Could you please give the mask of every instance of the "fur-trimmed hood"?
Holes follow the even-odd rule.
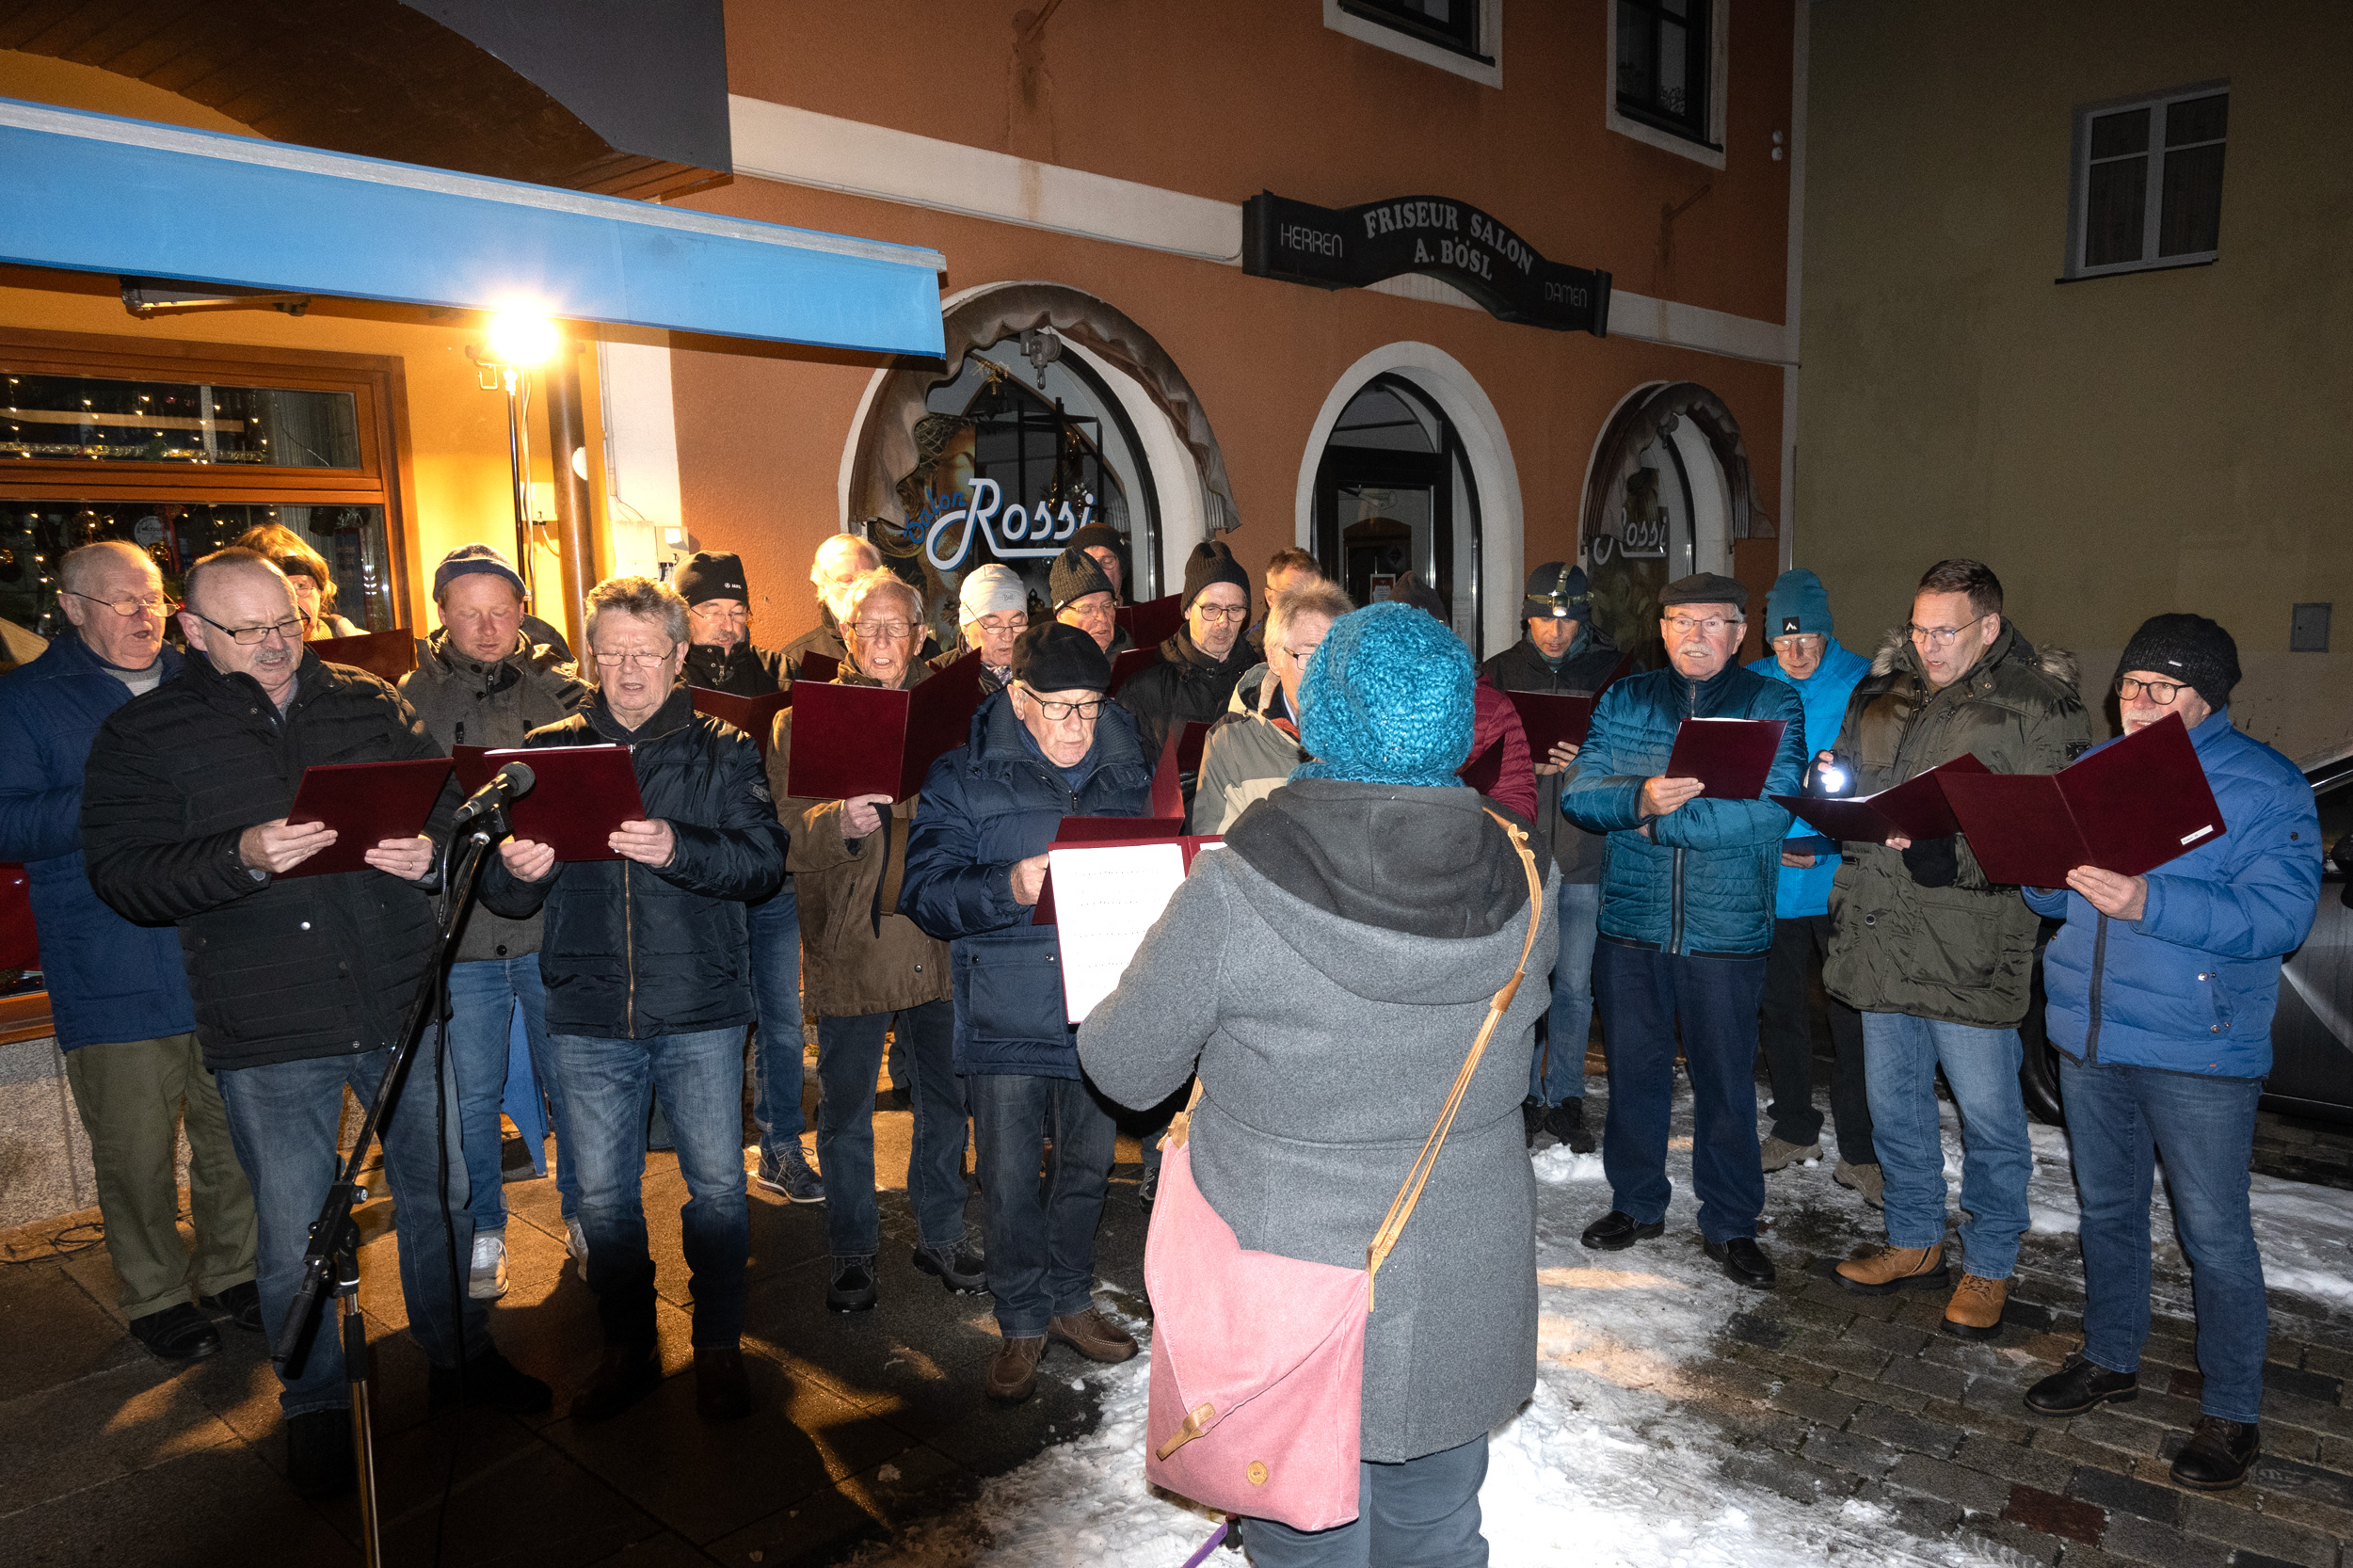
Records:
[[[2080,694],[2080,664],[2073,652],[2054,646],[2038,648],[2016,630],[2015,625],[2005,617],[2004,630],[2014,641],[2017,652],[2032,660],[2036,668],[2069,690]],[[1888,628],[1871,661],[1870,672],[1873,677],[1885,677],[1900,668],[1925,680],[1912,648],[1908,626]],[[1999,640],[1988,652],[1999,653]]]

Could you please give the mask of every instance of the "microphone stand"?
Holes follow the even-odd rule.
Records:
[[[272,1359],[281,1375],[299,1374],[320,1328],[324,1299],[330,1291],[339,1304],[340,1331],[350,1393],[364,1568],[380,1568],[382,1559],[372,1435],[368,1346],[363,1317],[357,1304],[359,1232],[352,1210],[369,1196],[358,1178],[369,1144],[398,1101],[405,1077],[428,1021],[445,1027],[450,1016],[446,982],[456,935],[474,900],[484,858],[509,831],[504,804],[454,827],[440,857],[451,872],[431,961],[418,986],[390,1060],[374,1095],[354,1146],[310,1231],[296,1288],[272,1349]],[[461,1363],[464,1355],[462,1321],[453,1321]]]

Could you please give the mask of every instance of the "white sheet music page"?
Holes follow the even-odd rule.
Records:
[[[1170,842],[1132,846],[1056,848],[1048,851],[1067,1016],[1071,1024],[1082,1022],[1095,1005],[1114,989],[1135,952],[1186,876],[1182,846]]]

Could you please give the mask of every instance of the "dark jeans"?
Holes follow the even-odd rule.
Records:
[[[1615,1208],[1645,1224],[1663,1221],[1673,1190],[1665,1171],[1678,1036],[1695,1097],[1692,1173],[1702,1235],[1711,1242],[1753,1236],[1765,1197],[1757,1132],[1753,1065],[1757,1053],[1757,1018],[1767,960],[1672,955],[1603,937],[1596,945],[1594,977],[1610,1081],[1602,1151]]]
[[[1585,1062],[1593,1010],[1593,967],[1601,901],[1600,884],[1562,882],[1556,896],[1558,951],[1550,980],[1551,1000],[1543,1038],[1536,1043],[1530,1067],[1529,1096],[1550,1106],[1585,1096]]]
[[[753,1041],[754,1114],[763,1154],[773,1156],[789,1146],[796,1146],[806,1126],[803,1103],[805,1078],[805,1045],[800,995],[801,937],[794,882],[788,875],[777,894],[747,907],[752,984],[759,1015]]]
[[[372,1100],[392,1052],[376,1051],[232,1069],[216,1076],[235,1152],[252,1187],[258,1224],[257,1275],[265,1331],[274,1337],[293,1299],[312,1225],[338,1172],[337,1150],[346,1084],[364,1105]],[[400,1279],[410,1332],[435,1366],[457,1366],[461,1335],[467,1358],[489,1349],[486,1304],[458,1293],[459,1320],[454,1324],[448,1236],[442,1223],[434,1100],[438,1033],[430,1032],[405,1076],[392,1112],[381,1126],[384,1182],[392,1199]],[[335,1304],[328,1302],[299,1373],[281,1382],[281,1411],[287,1417],[350,1405]],[[470,1262],[472,1230],[454,1080],[443,1095],[447,1138],[448,1200],[460,1286]]]
[[[2191,1262],[2203,1414],[2249,1424],[2259,1419],[2267,1335],[2267,1307],[2262,1264],[2251,1226],[2249,1166],[2261,1080],[2178,1073],[2133,1065],[2087,1064],[2061,1051],[2061,1085],[2082,1211],[2080,1238],[2087,1277],[2085,1355],[2113,1371],[2136,1371],[2151,1322],[2151,1202],[2155,1158],[2163,1157],[2167,1189],[2184,1250]]]
[[[1465,1445],[1400,1464],[1361,1463],[1358,1515],[1351,1524],[1308,1533],[1269,1519],[1249,1518],[1242,1529],[1246,1553],[1254,1568],[1385,1568],[1394,1564],[1417,1568],[1486,1568],[1490,1553],[1482,1533],[1479,1495],[1488,1468],[1489,1439],[1484,1434]]]
[[[564,1141],[563,1119],[548,1061],[544,985],[536,954],[452,965],[449,975],[451,1063],[456,1075],[461,1136],[470,1180],[470,1208],[478,1235],[503,1235],[508,1221],[502,1182],[502,1113],[508,1079],[512,1019],[519,1009],[523,1019],[533,1077],[553,1110],[551,1125],[558,1144],[554,1174],[563,1218],[576,1217],[579,1183]]]
[[[608,1345],[649,1346],[655,1337],[655,1270],[649,1255],[642,1192],[649,1101],[659,1092],[690,1198],[681,1208],[681,1241],[695,1305],[692,1342],[696,1347],[733,1347],[740,1341],[744,1307],[748,1225],[741,1127],[742,1039],[740,1027],[637,1040],[554,1034],[550,1046],[580,1180],[580,1219],[588,1249],[586,1270]]]
[[[912,1082],[900,1083],[913,1096],[914,1124],[907,1189],[923,1247],[952,1249],[963,1243],[966,1188],[962,1177],[967,1119],[952,1062],[953,1008],[944,1000],[900,1012],[819,1019],[818,1160],[825,1193],[831,1253],[838,1256],[871,1255],[878,1251],[878,1216],[874,1186],[873,1118],[875,1091],[888,1032],[894,1021]]]
[[[1008,1338],[1041,1336],[1049,1318],[1084,1312],[1091,1307],[1095,1241],[1117,1136],[1110,1110],[1088,1084],[1078,1079],[982,1074],[965,1080],[973,1117],[979,1175],[987,1207],[985,1229],[988,1282],[1001,1333]],[[1052,1139],[1053,1153],[1041,1203],[1039,1171],[1045,1138]]]
[[[1777,919],[1767,965],[1760,1032],[1774,1097],[1769,1108],[1772,1135],[1802,1148],[1817,1142],[1824,1118],[1813,1104],[1814,1055],[1811,1012],[1812,983],[1826,953],[1831,928],[1827,914]],[[1835,1055],[1830,1096],[1840,1159],[1854,1164],[1878,1163],[1872,1137],[1861,1017],[1857,1011],[1832,996],[1826,1010]]]

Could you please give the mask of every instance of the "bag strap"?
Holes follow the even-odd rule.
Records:
[[[1374,1287],[1379,1270],[1395,1246],[1428,1181],[1473,1076],[1490,1042],[1509,1008],[1525,975],[1538,932],[1543,909],[1543,886],[1524,830],[1489,808],[1486,813],[1504,828],[1519,856],[1529,888],[1528,929],[1519,961],[1513,977],[1498,990],[1420,1153],[1367,1251],[1368,1311],[1372,1310]]]

